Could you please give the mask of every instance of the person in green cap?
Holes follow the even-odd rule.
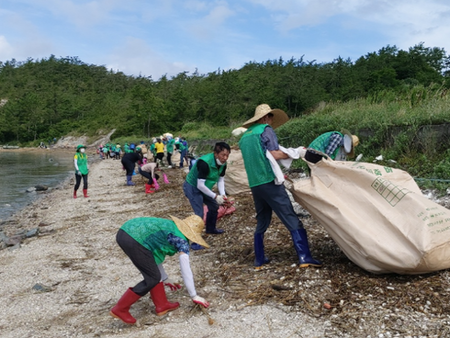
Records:
[[[74,189],[73,198],[77,198],[77,191],[81,183],[81,179],[83,179],[83,193],[85,198],[90,197],[87,195],[88,183],[88,173],[89,171],[88,166],[87,155],[85,152],[86,147],[83,145],[78,145],[76,151],[74,158],[75,173],[76,183]]]

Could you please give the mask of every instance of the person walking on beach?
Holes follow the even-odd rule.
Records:
[[[175,141],[172,136],[167,136],[167,145],[166,143],[167,154],[168,168],[172,168],[173,165],[172,162],[171,158],[174,151],[175,145]]]
[[[155,143],[155,147],[156,155],[155,162],[159,163],[161,166],[161,167],[163,166],[164,150],[165,146],[161,139],[159,138],[157,138],[157,142]]]
[[[76,182],[73,194],[73,198],[77,198],[77,191],[81,183],[81,179],[83,179],[83,193],[85,198],[90,197],[87,195],[88,183],[88,173],[89,171],[88,166],[87,155],[85,152],[85,145],[78,145],[74,157],[75,174]]]
[[[197,295],[189,259],[189,240],[197,242],[208,249],[209,245],[200,237],[205,224],[199,216],[193,215],[182,220],[171,215],[171,220],[167,219],[151,217],[141,217],[132,219],[124,223],[118,231],[116,238],[117,243],[144,277],[142,281],[127,290],[111,310],[110,315],[121,320],[127,324],[133,324],[137,321],[129,312],[131,306],[144,296],[150,292],[150,296],[155,306],[156,315],[161,316],[176,309],[181,305],[177,302],[172,303],[167,300],[164,285],[169,286],[173,290],[181,289],[181,285],[171,282],[167,275],[162,264],[167,256],[173,256],[178,253],[181,273],[185,286],[193,302],[207,308],[210,304],[203,298]]]
[[[254,116],[243,124],[243,128],[248,128],[238,143],[241,150],[247,175],[255,206],[257,223],[254,235],[255,268],[260,268],[263,264],[267,264],[271,261],[265,256],[263,242],[265,233],[270,225],[273,210],[290,232],[292,239],[301,267],[313,266],[320,267],[323,263],[311,257],[306,231],[294,210],[284,185],[275,183],[275,175],[266,153],[271,154],[275,160],[289,158],[289,155],[281,151],[278,142],[274,129],[287,122],[289,118],[285,112],[279,109],[272,109],[266,104],[262,104],[256,107]]]

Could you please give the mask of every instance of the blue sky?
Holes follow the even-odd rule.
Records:
[[[391,44],[405,50],[421,42],[427,47],[441,47],[450,55],[450,1],[446,0],[232,0],[225,1],[169,0],[101,0],[95,1],[73,0],[0,0],[0,61],[48,58],[52,54],[57,57],[76,56],[87,64],[103,65],[115,71],[121,71],[128,75],[151,76],[155,81],[165,74],[170,77],[184,71],[191,73],[197,69],[201,75],[221,69],[239,69],[250,61],[260,62],[282,58],[286,60],[303,57],[304,61],[330,62],[339,57],[353,60]]]

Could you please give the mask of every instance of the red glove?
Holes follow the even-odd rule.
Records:
[[[174,292],[180,290],[182,288],[180,284],[176,283],[169,279],[166,279],[166,281],[164,281],[164,286],[166,286],[170,288],[170,291]]]
[[[198,304],[206,308],[208,308],[210,304],[203,298],[197,295],[198,296],[193,297],[192,299],[195,304]]]

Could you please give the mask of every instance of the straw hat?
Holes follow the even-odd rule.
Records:
[[[262,105],[257,106],[255,110],[255,116],[248,120],[242,125],[244,128],[248,128],[251,125],[256,122],[263,117],[270,113],[271,113],[275,116],[273,116],[273,121],[271,125],[273,129],[275,129],[280,126],[287,122],[289,118],[286,113],[282,110],[278,109],[271,109],[269,105],[265,104],[260,104]]]
[[[356,135],[352,135],[349,131],[344,129],[342,132],[344,135],[344,149],[348,156],[350,157],[354,157],[355,153],[354,154],[354,149],[359,143],[359,139]]]
[[[209,249],[209,246],[204,240],[201,235],[204,227],[204,223],[201,217],[194,215],[188,217],[183,220],[171,215],[170,216],[177,226],[180,231],[191,241],[201,245]]]

